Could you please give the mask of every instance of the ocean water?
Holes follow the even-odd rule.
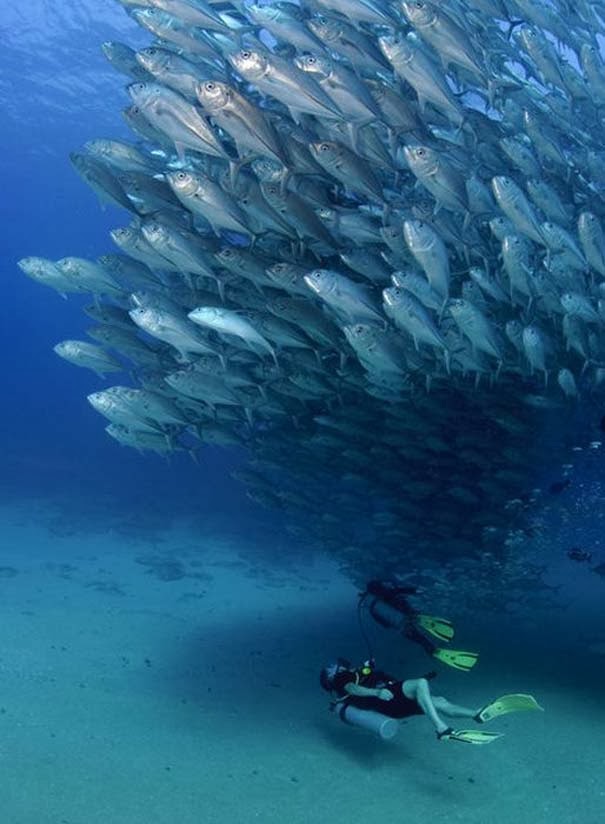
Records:
[[[0,685],[0,823],[7,824],[214,824],[359,822],[380,819],[415,822],[600,824],[605,818],[602,760],[605,619],[603,615],[603,523],[605,515],[600,424],[605,404],[597,391],[581,403],[537,412],[532,469],[517,499],[495,501],[494,513],[523,512],[496,549],[470,556],[444,535],[427,554],[381,535],[380,518],[354,533],[328,534],[314,515],[264,509],[250,500],[231,473],[245,464],[245,450],[205,446],[193,461],[185,452],[162,457],[121,447],[106,436],[85,395],[113,382],[62,362],[51,349],[60,339],[83,337],[91,322],[81,310],[91,299],[72,294],[68,300],[22,276],[16,262],[27,255],[96,257],[113,250],[108,231],[126,223],[123,210],[100,203],[72,169],[68,153],[94,137],[132,138],[119,112],[129,103],[125,79],[110,68],[99,47],[106,39],[147,46],[150,38],[111,0],[29,0],[1,7],[0,95],[3,114],[0,162],[3,275],[0,326],[3,386],[0,434]],[[400,677],[418,677],[434,666],[440,672],[431,689],[459,704],[477,708],[499,695],[518,692],[535,694],[545,712],[503,716],[491,725],[506,737],[485,748],[437,741],[427,718],[408,719],[392,743],[340,723],[317,684],[320,667],[339,654],[359,663],[371,654]],[[412,577],[419,587],[418,609],[452,617],[458,646],[482,653],[471,674],[436,664],[414,645],[357,613],[358,593],[365,579],[388,573]],[[566,554],[575,547],[592,554],[590,562],[574,561]],[[427,531],[435,526],[440,507],[426,506]],[[338,504],[321,501],[321,516],[338,516]],[[311,499],[318,493],[312,488],[299,490]]]

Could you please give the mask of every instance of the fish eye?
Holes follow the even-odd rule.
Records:
[[[184,180],[186,177],[186,173],[182,172],[178,172],[176,176],[178,180]]]
[[[215,88],[215,84],[211,81],[204,83],[204,88],[208,91],[213,91]]]
[[[243,59],[247,59],[251,57],[251,52],[247,50],[243,50],[242,52],[241,50],[241,56]]]
[[[329,151],[329,144],[325,143],[321,143],[319,148],[321,152],[324,152]]]
[[[426,154],[426,150],[423,148],[418,148],[416,154],[417,152],[417,156],[422,157]]]
[[[307,59],[307,63],[310,65],[314,65],[317,61],[315,57],[311,56],[310,55]]]

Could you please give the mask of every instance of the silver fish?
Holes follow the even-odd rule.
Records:
[[[395,71],[399,75],[413,88],[417,95],[421,114],[425,113],[426,105],[430,103],[439,111],[446,115],[451,122],[457,125],[462,125],[464,118],[463,111],[438,67],[422,50],[418,45],[408,38],[398,38],[391,36],[383,36],[378,39],[380,49]]]
[[[445,162],[442,155],[428,147],[408,144],[404,148],[405,157],[410,168],[421,184],[427,188],[435,198],[438,207],[443,206],[458,212],[464,212],[468,210],[468,205],[464,178],[452,165]]]
[[[306,10],[297,4],[279,1],[266,5],[251,4],[247,6],[248,13],[253,22],[261,26],[272,34],[277,39],[292,45],[300,52],[313,52],[322,47],[321,41],[307,28],[308,18]]]
[[[449,302],[448,310],[462,333],[468,338],[474,348],[495,358],[499,361],[503,361],[503,348],[496,330],[494,326],[481,310],[467,300],[461,299],[456,299]]]
[[[309,73],[302,71],[288,61],[267,51],[243,49],[227,56],[229,61],[238,74],[265,93],[283,102],[291,111],[325,117],[342,117],[341,111]]]
[[[139,83],[130,85],[128,89],[130,96],[153,127],[167,135],[173,142],[178,154],[183,158],[185,149],[189,149],[214,156],[228,159],[228,156],[220,141],[198,109],[177,93],[158,84],[145,84]]]
[[[366,86],[355,74],[344,65],[332,60],[326,55],[298,55],[295,59],[295,63],[299,69],[317,81],[320,86],[331,100],[344,119],[355,122],[369,122],[380,117],[380,110]]]
[[[226,229],[244,234],[251,234],[247,223],[245,214],[239,207],[236,200],[225,192],[223,188],[207,176],[181,171],[168,173],[167,180],[177,197],[187,209],[204,217],[218,234],[220,229]]]
[[[262,354],[270,354],[276,360],[275,350],[266,338],[256,330],[246,317],[231,310],[215,307],[198,307],[187,314],[194,323],[213,330],[222,335],[233,336],[242,340],[252,351]]]
[[[405,17],[423,39],[433,47],[440,56],[446,66],[453,64],[468,71],[476,78],[483,80],[488,74],[479,51],[471,41],[466,32],[444,9],[425,0],[402,0],[401,5]]]
[[[449,348],[446,341],[429,312],[415,296],[405,290],[393,286],[383,290],[383,296],[385,311],[398,327],[411,336],[417,349],[421,343],[444,350],[446,358],[446,363],[449,362]]]
[[[354,153],[341,144],[336,142],[321,141],[316,143],[311,143],[309,148],[316,161],[328,172],[353,191],[357,191],[375,201],[382,203],[384,198],[382,187],[378,178],[369,165],[365,163]]]
[[[449,296],[450,271],[448,254],[445,245],[438,234],[426,223],[416,220],[404,221],[403,232],[406,243],[410,251],[422,268],[432,288],[445,299]]]
[[[197,97],[203,109],[214,121],[219,126],[232,137],[236,144],[240,158],[249,153],[272,157],[287,167],[288,160],[277,134],[271,123],[261,110],[252,104],[232,87],[219,81],[207,81],[197,85]]]
[[[543,243],[543,237],[539,220],[524,194],[511,178],[504,176],[497,176],[492,179],[492,188],[498,204],[507,217],[511,220],[518,230],[539,243]]]
[[[59,343],[53,347],[53,351],[58,355],[64,359],[75,365],[93,370],[102,377],[109,372],[123,371],[124,367],[119,361],[101,347],[84,341],[76,340],[67,340]]]
[[[305,284],[316,294],[341,318],[350,323],[369,321],[384,325],[384,318],[367,288],[355,283],[345,276],[335,271],[322,269],[315,269],[305,276]]]
[[[578,222],[578,233],[581,246],[587,261],[591,268],[595,270],[598,274],[605,278],[605,236],[600,222],[596,215],[588,211],[584,211],[579,215]]]

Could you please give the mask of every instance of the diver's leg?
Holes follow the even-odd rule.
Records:
[[[405,625],[403,633],[406,638],[420,645],[429,656],[432,656],[438,646],[421,633],[417,626],[410,621],[408,621]]]
[[[478,710],[453,704],[445,698],[441,696],[432,696],[432,702],[438,712],[449,717],[473,718],[477,715]]]
[[[448,725],[440,717],[431,695],[427,679],[423,678],[418,679],[412,679],[403,681],[402,686],[402,692],[407,698],[415,700],[423,711],[430,719],[438,734],[448,729]]]

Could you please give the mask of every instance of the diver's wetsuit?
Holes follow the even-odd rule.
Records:
[[[423,711],[416,700],[405,697],[402,688],[403,682],[381,671],[373,671],[367,675],[363,675],[356,671],[346,670],[337,673],[333,681],[333,691],[338,695],[338,705],[343,706],[351,705],[364,710],[371,710],[393,718],[400,719],[416,715],[422,715]],[[372,696],[355,696],[347,694],[345,687],[349,682],[368,688],[382,688],[389,689],[393,694],[393,699],[385,700]]]
[[[362,597],[371,596],[382,601],[408,617],[412,618],[417,614],[417,610],[412,607],[409,603],[406,596],[416,594],[417,590],[415,587],[402,587],[387,581],[382,581],[374,579],[368,582],[365,592],[362,593]],[[380,617],[373,615],[377,622],[385,625]],[[371,602],[370,610],[372,613],[372,606],[374,602]]]
[[[414,623],[414,618],[418,615],[418,611],[409,603],[407,596],[415,594],[417,590],[413,587],[401,587],[387,581],[372,580],[367,583],[365,592],[361,594],[361,602],[368,600],[369,604],[369,612],[375,621],[383,627],[398,630],[403,633],[406,638],[422,646],[428,655],[433,655],[438,646],[423,635]],[[395,612],[386,615],[381,612],[381,604],[385,604]]]

